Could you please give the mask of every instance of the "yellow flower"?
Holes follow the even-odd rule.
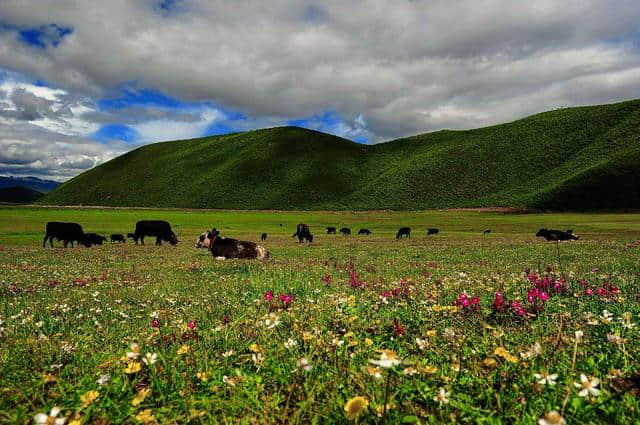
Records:
[[[424,366],[420,366],[419,364],[418,369],[421,373],[428,375],[432,375],[434,374],[438,371],[437,367],[428,365]]]
[[[140,405],[151,392],[151,389],[147,388],[143,388],[138,391],[136,395],[132,400],[131,402],[133,406],[137,406]]]
[[[197,372],[196,377],[202,381],[202,382],[206,382],[208,379],[207,374],[204,372]]]
[[[303,340],[307,341],[312,339],[314,338],[312,333],[306,331],[304,332],[303,333]]]
[[[138,413],[135,417],[136,419],[146,425],[156,423],[156,417],[155,417],[150,409],[146,409]]]
[[[429,337],[435,337],[437,335],[437,331],[435,330],[430,330],[426,332],[425,335]]]
[[[99,397],[99,392],[95,391],[88,391],[88,392],[82,395],[81,395],[80,399],[82,403],[82,408],[85,408]]]
[[[178,355],[182,355],[188,352],[189,352],[190,349],[188,345],[185,344],[180,347],[177,352]]]
[[[491,358],[485,358],[482,363],[482,365],[486,368],[493,368],[497,366],[497,363],[495,359]]]
[[[371,347],[373,345],[373,341],[369,338],[365,338],[365,340],[364,341],[366,346]]]
[[[511,354],[503,347],[497,347],[494,352],[494,355],[500,356],[509,362],[513,363],[517,362],[518,358],[515,356]]]
[[[260,346],[259,345],[254,343],[255,344],[251,344],[249,348],[251,352],[256,353],[260,353],[262,350]]]
[[[348,420],[352,420],[359,416],[361,412],[367,408],[369,404],[369,402],[367,398],[360,396],[358,396],[351,399],[346,403],[344,407],[345,415]]]
[[[50,373],[47,373],[43,374],[43,379],[44,383],[51,383],[56,381],[57,379],[58,378],[54,375]]]
[[[130,361],[127,365],[124,370],[126,374],[133,374],[139,372],[141,369],[141,364],[135,361]]]

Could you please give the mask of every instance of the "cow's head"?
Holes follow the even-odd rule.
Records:
[[[171,232],[167,241],[173,246],[177,245],[177,244],[179,241],[175,233]]]
[[[537,237],[541,237],[546,235],[548,234],[548,230],[545,228],[541,229],[536,233],[536,235]]]
[[[83,244],[84,246],[88,248],[92,246],[92,245],[91,241],[89,237],[85,235],[83,235],[83,236],[79,241],[79,243]]]
[[[210,243],[209,236],[210,232],[208,231],[204,231],[206,232],[201,233],[196,241],[195,246],[195,248],[209,248],[209,241]]]

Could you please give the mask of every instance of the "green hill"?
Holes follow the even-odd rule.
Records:
[[[24,204],[34,202],[43,197],[43,193],[24,187],[8,187],[4,188],[0,188],[0,202],[9,203],[13,203]]]
[[[250,209],[413,209],[500,206],[560,209],[640,208],[640,99],[616,104],[554,110],[509,123],[467,131],[440,131],[368,146],[318,132],[295,127],[280,127],[214,137],[152,144],[137,149],[75,177],[44,197],[42,202],[47,204]]]

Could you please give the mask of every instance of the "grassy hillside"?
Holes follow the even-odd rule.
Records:
[[[562,209],[640,208],[640,99],[616,104],[555,110],[505,124],[467,131],[439,131],[371,146],[360,145],[334,136],[295,127],[283,127],[191,140],[160,143],[140,148],[77,176],[46,196],[42,202],[49,204],[257,209],[415,209],[461,207],[504,206]]]
[[[11,203],[16,203],[21,204],[30,203],[34,202],[42,197],[43,193],[28,188],[22,187],[9,187],[5,188],[0,188],[0,202]]]

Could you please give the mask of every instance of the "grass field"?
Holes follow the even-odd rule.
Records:
[[[25,423],[57,406],[68,423],[401,423],[534,423],[554,410],[569,423],[632,423],[640,420],[640,346],[638,340],[640,270],[640,214],[525,214],[467,211],[389,212],[265,212],[1,207],[0,218],[0,423]],[[86,230],[106,234],[131,232],[138,218],[166,218],[181,235],[178,247],[127,244],[67,249],[41,247],[46,221],[78,221]],[[261,232],[268,232],[269,261],[216,261],[205,251],[192,247],[198,233],[215,225],[224,235],[257,241]],[[547,243],[533,236],[539,227],[574,229],[582,239],[572,243]],[[310,223],[315,239],[312,245],[299,245],[291,236],[298,222]],[[361,226],[373,230],[372,236],[323,235],[324,226],[346,226],[355,233]],[[412,226],[412,239],[394,240],[398,226]],[[440,227],[441,235],[426,238],[426,227]],[[480,234],[485,227],[494,231],[486,237]],[[496,291],[504,296],[504,306],[496,297]]]

